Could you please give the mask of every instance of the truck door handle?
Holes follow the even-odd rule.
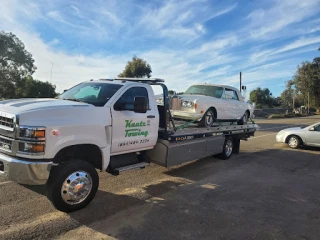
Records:
[[[147,118],[155,118],[155,116],[153,115],[148,115]]]

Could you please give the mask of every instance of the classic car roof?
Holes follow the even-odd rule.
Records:
[[[234,90],[239,91],[237,88],[227,85],[213,84],[194,84],[190,86],[202,85],[200,86],[216,86],[220,87],[227,88]]]

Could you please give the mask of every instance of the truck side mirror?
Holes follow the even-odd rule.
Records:
[[[314,127],[312,127],[308,130],[310,131],[314,131],[315,130]]]
[[[134,103],[134,112],[139,113],[146,113],[147,111],[147,98],[145,97],[137,96],[136,98],[135,96]]]

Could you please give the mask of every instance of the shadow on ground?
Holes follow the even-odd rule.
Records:
[[[146,186],[145,190],[151,198],[146,201],[125,195],[117,195],[99,191],[95,200],[84,210],[70,214],[73,219],[95,231],[101,233],[121,239],[284,239],[317,239],[320,234],[320,194],[319,190],[320,170],[320,151],[293,150],[289,149],[282,150],[274,149],[255,153],[241,154],[227,161],[218,160],[214,158],[207,158],[166,172],[168,175],[187,179],[190,184],[183,184],[172,181],[163,182],[155,185]],[[98,204],[100,208],[93,207]]]

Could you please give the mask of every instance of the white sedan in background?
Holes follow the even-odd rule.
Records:
[[[276,136],[276,140],[277,142],[286,143],[291,148],[298,148],[303,145],[310,146],[320,147],[320,122],[315,124],[314,124],[304,128],[300,127],[288,128],[280,131]]]
[[[174,119],[197,121],[200,127],[210,127],[214,125],[216,121],[234,122],[238,122],[238,124],[247,124],[249,117],[253,118],[254,107],[250,104],[245,102],[239,90],[230,86],[210,84],[197,84],[189,87],[182,95],[178,95],[172,98],[171,108],[171,112]]]

